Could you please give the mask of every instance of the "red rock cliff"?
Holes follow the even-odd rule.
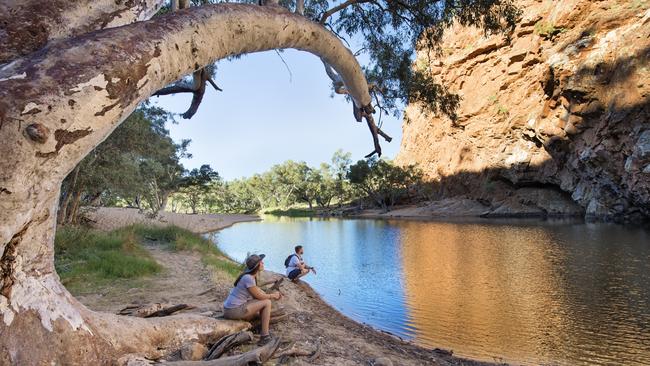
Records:
[[[622,220],[649,219],[650,212],[650,0],[609,1],[569,0],[560,2],[543,0],[523,0],[518,2],[523,12],[522,20],[509,40],[500,36],[484,37],[480,30],[458,26],[448,31],[442,46],[443,55],[421,50],[414,67],[424,68],[462,97],[457,122],[441,116],[426,116],[417,104],[408,105],[405,115],[401,148],[397,160],[400,164],[417,162],[430,178],[440,183],[438,197],[463,196],[475,199],[484,204],[489,215],[530,214],[577,214],[607,219]]]

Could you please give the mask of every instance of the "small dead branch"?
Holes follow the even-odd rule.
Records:
[[[158,96],[182,93],[192,93],[193,95],[190,106],[187,111],[182,114],[182,118],[189,119],[196,113],[205,93],[207,82],[217,91],[223,91],[210,77],[209,73],[205,68],[201,68],[193,73],[193,81],[191,86],[186,83],[180,83],[163,88],[152,95]]]
[[[284,281],[284,277],[280,277],[279,279],[275,281],[271,287],[268,289],[271,291],[278,291],[280,290],[280,286],[283,282]]]
[[[185,310],[194,308],[195,307],[187,304],[168,305],[170,304],[154,303],[156,304],[138,305],[131,305],[124,308],[117,312],[118,315],[122,315],[139,317],[144,318],[157,317],[161,317],[170,315],[181,310]]]
[[[216,290],[216,287],[213,287],[200,293],[194,296],[200,296],[205,295],[211,292]]]
[[[170,315],[178,311],[183,310],[194,308],[194,307],[187,304],[179,304],[173,306],[164,308],[160,310],[145,316],[145,318],[158,317],[162,317]]]
[[[391,142],[392,138],[380,129],[375,123],[372,114],[373,111],[371,106],[364,109],[363,114],[366,120],[367,124],[372,136],[375,149],[369,154],[364,157],[369,158],[376,154],[380,157],[382,153],[380,144],[379,143],[379,136],[383,137],[387,142]]]
[[[238,346],[253,341],[253,335],[251,332],[244,331],[226,336],[222,338],[213,345],[208,352],[204,360],[211,360],[216,359],[220,357],[231,349]]]

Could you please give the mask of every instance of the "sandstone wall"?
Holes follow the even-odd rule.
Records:
[[[458,26],[447,32],[440,56],[426,50],[419,52],[414,67],[424,68],[463,98],[455,122],[441,116],[427,116],[417,104],[407,106],[403,127],[403,139],[397,161],[402,164],[417,162],[430,178],[440,183],[439,197],[461,195],[481,201],[492,215],[525,213],[538,214],[577,214],[606,219],[635,221],[650,218],[650,0],[608,1],[571,0],[560,1],[538,0],[520,0],[523,18],[509,40],[500,36],[484,37],[480,30]]]

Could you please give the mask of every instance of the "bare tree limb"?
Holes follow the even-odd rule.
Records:
[[[326,11],[321,17],[320,22],[321,24],[325,24],[325,23],[329,17],[338,12],[352,5],[357,4],[367,3],[373,1],[371,0],[348,0]]]
[[[216,91],[223,91],[223,89],[222,89],[218,86],[217,85],[209,76],[207,79],[207,80],[213,87]]]
[[[304,15],[304,0],[297,0],[296,3],[296,13],[303,15]]]
[[[184,113],[182,115],[183,118],[188,119],[192,118],[197,111],[205,93],[207,77],[207,72],[204,67],[202,69],[195,71],[193,75],[195,89],[193,92],[193,97],[189,109]]]
[[[151,95],[156,96],[161,96],[180,93],[192,93],[194,92],[193,88],[187,85],[177,84],[173,85],[171,85],[163,88]]]
[[[381,147],[379,143],[379,136],[382,136],[386,141],[391,142],[392,138],[380,129],[375,123],[372,114],[375,110],[370,106],[363,109],[363,116],[365,117],[367,124],[373,139],[374,148],[375,148],[372,152],[365,156],[365,158],[369,158],[376,154],[381,157],[382,152]]]

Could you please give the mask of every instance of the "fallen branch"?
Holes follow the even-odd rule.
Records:
[[[158,317],[167,316],[172,314],[181,310],[190,309],[195,307],[187,304],[168,305],[170,304],[154,303],[156,304],[138,305],[131,305],[124,308],[118,311],[117,314],[121,315],[139,317],[143,318]]]
[[[243,331],[223,337],[212,346],[206,355],[205,360],[213,360],[219,358],[229,350],[242,344],[244,344],[253,341],[253,336],[251,332]]]
[[[201,361],[184,361],[168,362],[164,365],[177,366],[247,366],[251,363],[256,364],[260,364],[270,359],[279,346],[280,342],[280,338],[275,338],[263,346],[242,354],[225,357],[213,360]]]
[[[162,317],[170,315],[178,311],[188,309],[194,308],[194,307],[187,304],[180,304],[172,306],[171,306],[152,313],[146,316],[144,316],[145,318],[158,317]]]

